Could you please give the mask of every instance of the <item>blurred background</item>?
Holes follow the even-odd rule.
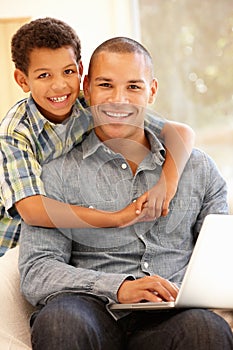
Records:
[[[10,40],[15,31],[24,23],[36,18],[50,16],[64,20],[76,30],[82,42],[82,56],[86,73],[90,56],[95,47],[108,38],[121,35],[133,38],[141,42],[152,54],[154,61],[155,75],[159,83],[159,88],[155,104],[152,108],[163,117],[187,123],[196,131],[196,146],[203,149],[209,153],[215,161],[227,182],[229,191],[229,200],[233,214],[233,157],[232,153],[233,145],[233,0],[93,0],[67,0],[61,4],[54,0],[10,0],[6,1],[0,0],[1,7],[0,18],[0,119],[4,116],[8,109],[18,100],[25,97],[13,79],[13,67],[10,54]]]
[[[155,74],[159,82],[157,99],[154,105],[155,110],[168,119],[173,119],[188,123],[196,132],[196,145],[209,153],[216,162],[228,184],[230,205],[233,213],[233,71],[233,0],[139,0],[139,4],[141,39],[150,51],[155,62]]]

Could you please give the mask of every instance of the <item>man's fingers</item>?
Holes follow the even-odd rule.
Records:
[[[161,302],[162,300],[167,301],[174,301],[176,297],[178,292],[178,288],[172,283],[159,276],[155,275],[156,276],[148,276],[132,281],[127,280],[123,282],[121,286],[118,291],[118,298],[119,302],[124,303],[140,302],[144,300],[152,302]]]

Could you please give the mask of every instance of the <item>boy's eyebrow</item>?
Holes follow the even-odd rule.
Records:
[[[48,67],[44,67],[46,68],[41,67],[36,69],[35,68],[34,73],[36,73],[42,71],[50,70],[52,68]],[[65,69],[76,66],[77,65],[73,63],[71,64],[66,65],[68,66],[62,67],[62,69]]]

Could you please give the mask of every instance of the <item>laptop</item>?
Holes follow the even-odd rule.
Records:
[[[128,304],[124,304],[116,303],[109,305],[110,310],[155,310],[173,308],[216,308],[229,310],[233,308],[233,215],[210,214],[205,218],[183,280],[175,302],[143,302]]]

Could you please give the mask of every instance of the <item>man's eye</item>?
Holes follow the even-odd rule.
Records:
[[[140,89],[140,86],[134,84],[130,84],[132,85],[129,85],[129,89],[135,90]]]
[[[99,85],[99,86],[104,87],[111,87],[111,84],[107,83],[102,83],[100,84]]]

